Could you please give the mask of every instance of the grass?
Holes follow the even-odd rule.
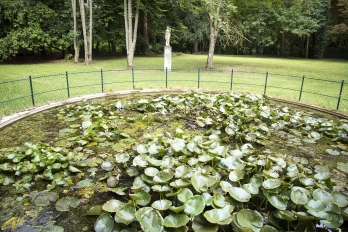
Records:
[[[209,89],[229,90],[245,92],[264,93],[268,95],[294,100],[299,100],[299,92],[301,88],[302,76],[306,76],[301,97],[301,101],[320,105],[331,108],[336,108],[342,80],[348,81],[348,64],[344,61],[266,58],[242,56],[214,56],[214,70],[204,70],[206,55],[172,55],[172,71],[168,73],[167,80],[163,68],[163,56],[135,57],[134,62],[135,68],[134,77],[130,70],[126,70],[126,59],[121,57],[115,58],[95,58],[92,65],[86,66],[81,62],[76,64],[67,60],[35,61],[25,64],[18,63],[0,64],[0,82],[7,81],[0,85],[0,118],[5,115],[31,107],[33,100],[31,96],[29,76],[31,76],[34,95],[34,105],[40,105],[50,102],[83,95],[103,92],[108,92],[120,90],[152,88],[173,88],[177,87]],[[342,95],[341,110],[348,110],[348,82],[346,83]],[[66,70],[68,73],[69,92],[67,88]],[[201,68],[199,76],[197,68]],[[103,74],[101,79],[101,69],[103,70]],[[267,80],[267,89],[264,88]],[[103,80],[104,86],[100,85]],[[200,82],[198,87],[198,77]],[[231,77],[233,81],[231,87]],[[320,78],[326,81],[316,79]]]
[[[246,56],[214,55],[214,69],[220,69],[227,70],[236,69],[252,71],[258,71],[276,73],[280,74],[305,75],[309,77],[322,78],[336,80],[348,80],[348,68],[347,61],[341,60],[312,60],[284,58],[277,58]],[[15,79],[31,76],[38,76],[52,74],[65,73],[66,71],[75,72],[98,70],[103,69],[103,70],[126,69],[126,57],[96,57],[91,65],[85,66],[82,61],[76,64],[69,60],[34,61],[26,64],[13,62],[6,64],[0,64],[0,81]],[[172,61],[172,68],[204,68],[207,56],[205,55],[195,55],[187,54],[177,55],[173,54]],[[137,56],[134,60],[134,68],[157,68],[162,69],[164,64],[163,56]]]

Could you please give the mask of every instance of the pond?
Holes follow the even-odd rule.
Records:
[[[0,129],[0,225],[2,231],[139,231],[221,231],[225,230],[248,231],[279,231],[283,230],[334,231],[345,226],[344,222],[348,215],[347,175],[348,171],[348,120],[313,110],[270,100],[264,96],[247,93],[214,93],[188,92],[164,94],[142,94],[127,96],[116,96],[73,103],[32,115]]]

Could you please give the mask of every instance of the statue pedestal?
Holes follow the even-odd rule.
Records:
[[[172,51],[172,47],[170,46],[165,46],[164,49],[164,71],[171,71],[171,63]]]

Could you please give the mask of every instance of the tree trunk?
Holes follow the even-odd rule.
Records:
[[[78,43],[77,26],[76,9],[76,0],[71,0],[72,5],[72,9],[74,25],[74,40],[73,38],[74,44],[74,52],[75,50],[74,58],[74,62],[77,63],[79,58],[79,47]]]
[[[79,0],[80,10],[81,20],[82,24],[82,28],[84,43],[85,62],[85,64],[88,64],[88,48],[87,33],[86,28],[85,13],[84,4],[84,0]]]
[[[284,57],[285,53],[285,31],[282,32],[281,47],[281,56]]]
[[[84,4],[84,0],[79,0],[80,6],[80,11],[82,24],[82,28],[84,41],[84,45],[85,61],[86,66],[92,62],[92,18],[92,0],[89,0],[89,4],[87,4],[88,7],[90,11],[90,19],[88,31],[87,32],[85,13]]]
[[[124,0],[124,14],[125,24],[126,40],[127,60],[127,67],[133,67],[133,61],[136,42],[137,36],[138,21],[139,15],[139,8],[140,0],[137,0],[136,5],[136,12],[134,26],[134,31],[133,31],[132,10],[132,0]]]
[[[219,29],[219,21],[213,14],[209,14],[210,31],[210,35],[209,48],[206,66],[206,68],[211,69],[213,68],[213,57],[215,48],[216,40],[218,35]],[[219,15],[220,7],[219,9],[219,5],[216,10],[217,15]]]
[[[145,53],[146,54],[148,53],[149,49],[149,41],[148,28],[148,24],[147,11],[145,10],[144,14],[143,29],[144,39],[146,44]]]
[[[92,0],[88,0],[89,2],[89,11],[90,15],[89,22],[89,32],[88,30],[89,34],[88,43],[89,47],[88,52],[88,63],[92,63],[92,55],[93,45],[92,38],[93,22],[93,16],[92,12],[93,12],[92,4]]]
[[[306,41],[306,47],[305,58],[308,59],[309,47],[309,41],[310,37],[308,34]]]

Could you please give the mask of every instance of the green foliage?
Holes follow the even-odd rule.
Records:
[[[208,94],[197,92],[191,92],[179,95],[167,95],[138,100],[117,101],[113,103],[95,104],[82,103],[66,106],[58,111],[58,119],[75,122],[79,118],[80,122],[68,128],[82,127],[77,131],[64,129],[60,136],[70,142],[66,147],[52,147],[42,144],[25,144],[26,148],[19,148],[0,153],[0,181],[4,184],[11,184],[32,182],[32,174],[43,179],[53,180],[52,185],[66,184],[70,182],[61,176],[71,179],[74,172],[89,172],[92,179],[96,174],[95,189],[101,192],[111,192],[124,197],[117,199],[113,198],[104,203],[102,207],[104,211],[95,222],[95,231],[107,231],[140,228],[145,231],[160,231],[175,228],[185,231],[190,227],[195,231],[216,231],[220,228],[241,231],[270,231],[286,229],[279,226],[281,222],[298,222],[293,229],[315,227],[315,221],[319,221],[328,228],[337,228],[342,225],[348,203],[347,188],[337,180],[333,187],[327,167],[308,163],[308,159],[279,149],[272,138],[276,137],[285,140],[281,146],[304,148],[318,145],[324,141],[339,151],[341,156],[345,156],[348,148],[340,145],[347,143],[348,127],[346,121],[336,122],[303,112],[295,112],[287,107],[271,104],[261,95],[236,93]],[[116,152],[114,145],[133,136],[119,129],[128,121],[136,123],[150,117],[167,117],[172,120],[174,116],[189,125],[196,124],[197,132],[180,127],[173,130],[165,130],[161,133],[148,133],[138,140],[132,142],[132,148],[125,149],[121,152]],[[46,205],[56,200],[56,208],[62,212],[78,206],[80,202],[75,197],[65,197],[57,201],[57,196],[48,191],[38,193],[34,201],[39,205]],[[128,180],[118,188],[108,186],[107,178],[118,175]],[[93,181],[80,180],[74,188],[84,189],[92,187]],[[91,151],[90,147],[95,147],[99,158]],[[62,169],[64,173],[60,175],[54,171]],[[314,139],[314,145],[304,139]],[[130,175],[130,168],[137,170]],[[137,116],[126,113],[138,112]],[[73,177],[79,179],[80,173]],[[25,189],[30,190],[31,185]]]

